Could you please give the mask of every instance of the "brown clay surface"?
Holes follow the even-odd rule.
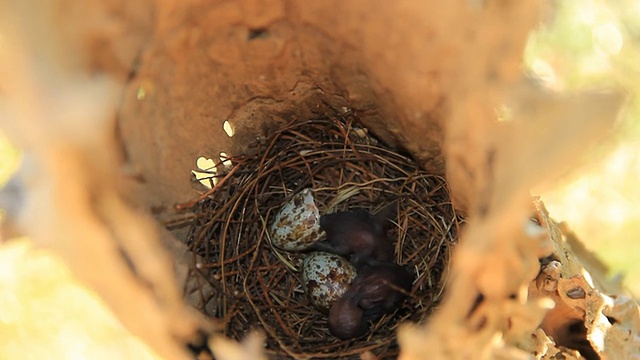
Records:
[[[347,107],[357,112],[362,120],[380,137],[390,144],[406,148],[428,169],[440,174],[445,172],[443,152],[444,127],[452,97],[471,93],[460,83],[483,81],[490,75],[496,84],[517,74],[517,63],[528,25],[536,17],[516,8],[493,6],[485,10],[497,18],[517,10],[527,21],[502,25],[487,23],[492,17],[482,19],[465,4],[416,1],[328,1],[313,3],[298,1],[248,0],[235,2],[159,2],[149,7],[154,23],[143,45],[124,96],[118,124],[121,137],[148,204],[160,211],[196,195],[189,181],[197,156],[213,157],[222,151],[236,155],[247,151],[247,145],[268,133],[277,125],[294,118],[309,118],[315,113],[338,112]],[[484,113],[485,104],[478,97],[464,116]],[[236,135],[231,139],[221,130],[226,119],[236,127]],[[140,87],[147,93],[143,99],[136,98]],[[462,151],[473,150],[471,141]],[[512,26],[509,34],[502,33],[507,26]],[[493,42],[480,44],[484,37]]]

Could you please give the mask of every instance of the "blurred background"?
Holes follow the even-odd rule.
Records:
[[[614,2],[594,0],[567,0],[554,2],[556,7],[545,16],[544,23],[531,37],[525,55],[526,66],[550,88],[561,91],[569,91],[586,88],[603,87],[624,88],[628,93],[628,102],[609,141],[596,149],[590,149],[588,158],[580,159],[577,170],[550,191],[535,194],[541,196],[553,218],[559,221],[566,221],[588,248],[595,252],[611,269],[610,275],[623,274],[628,288],[637,300],[640,293],[640,262],[636,259],[640,251],[640,127],[640,65],[640,1],[625,0]]]
[[[559,221],[566,221],[588,248],[594,251],[611,269],[610,275],[624,274],[629,291],[637,298],[640,293],[640,261],[635,260],[640,249],[640,199],[640,103],[636,97],[640,92],[640,33],[640,0],[625,0],[609,3],[602,0],[553,0],[539,28],[531,37],[525,53],[525,67],[551,89],[561,91],[600,87],[624,88],[629,94],[629,100],[617,126],[607,143],[589,152],[589,157],[579,161],[574,171],[552,189],[541,193],[533,191],[534,195],[540,195],[554,218]],[[0,358],[41,359],[45,358],[78,359],[124,358],[151,359],[155,356],[115,320],[97,297],[77,284],[59,260],[45,251],[34,249],[27,239],[17,239],[0,245]],[[0,184],[4,184],[20,163],[20,153],[0,134]]]

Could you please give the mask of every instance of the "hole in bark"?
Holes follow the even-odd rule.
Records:
[[[560,345],[579,351],[584,358],[588,360],[599,360],[600,357],[591,345],[591,344],[587,339],[587,330],[582,320],[580,320],[567,325],[567,335],[565,339],[560,339],[556,342]]]
[[[558,260],[555,255],[551,254],[551,255],[541,258],[539,260],[540,263],[543,267],[549,264],[553,261],[558,261]]]
[[[258,28],[254,29],[250,29],[249,32],[248,36],[248,40],[262,39],[270,37],[269,36],[269,31],[265,28]]]
[[[225,152],[220,152],[219,155],[220,160],[220,164],[226,168],[232,166],[232,163],[231,156],[230,156]]]
[[[470,318],[473,314],[478,308],[484,300],[485,298],[483,294],[481,292],[476,298],[472,306],[467,315],[467,318]]]
[[[226,133],[228,137],[233,137],[235,133],[235,129],[234,127],[229,121],[225,120],[223,124],[223,129],[225,133]]]
[[[192,173],[199,182],[206,187],[213,188],[217,184],[218,180],[217,174],[218,174],[217,166],[214,160],[201,156],[196,161],[196,165],[199,170],[192,170]]]
[[[576,287],[576,288],[571,289],[568,291],[566,293],[567,296],[572,299],[582,299],[586,298],[586,293],[584,289],[580,287]]]

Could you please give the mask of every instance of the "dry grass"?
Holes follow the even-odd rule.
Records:
[[[344,116],[294,122],[279,131],[254,155],[232,158],[233,166],[214,188],[202,195],[197,203],[182,204],[182,208],[193,206],[196,215],[188,238],[189,245],[206,261],[199,268],[217,290],[203,311],[209,316],[224,319],[227,335],[240,340],[249,328],[259,328],[267,333],[267,352],[274,356],[311,357],[355,357],[367,350],[387,356],[396,356],[395,327],[402,321],[418,322],[427,317],[441,298],[451,247],[455,242],[461,219],[452,208],[444,179],[424,172],[410,159],[379,144],[360,127],[355,116],[350,114]],[[315,198],[321,213],[354,208],[363,208],[375,213],[393,208],[391,236],[395,243],[396,261],[402,265],[410,265],[417,275],[409,301],[392,316],[386,316],[376,323],[372,334],[353,341],[339,341],[328,332],[325,315],[314,309],[303,292],[299,279],[300,253],[287,253],[270,246],[268,228],[281,205],[292,195],[308,187],[313,188]]]

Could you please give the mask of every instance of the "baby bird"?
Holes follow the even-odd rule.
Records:
[[[363,309],[358,306],[359,298],[359,293],[348,291],[331,306],[328,319],[328,327],[331,333],[336,337],[343,340],[362,336],[367,332],[368,328],[367,320],[365,321]]]
[[[385,314],[394,312],[402,303],[406,296],[404,292],[410,292],[414,276],[405,269],[394,263],[381,263],[372,266],[366,265],[362,268],[349,289],[343,296],[334,303],[330,310],[328,321],[329,330],[335,336],[341,339],[347,339],[362,336],[367,332],[368,322],[377,320]]]
[[[368,264],[380,262],[392,262],[394,253],[393,247],[386,234],[385,220],[375,216],[362,209],[353,210],[325,215],[320,218],[320,227],[325,231],[327,236],[326,240],[318,242],[312,247],[316,250],[331,252],[348,258],[358,268]]]

